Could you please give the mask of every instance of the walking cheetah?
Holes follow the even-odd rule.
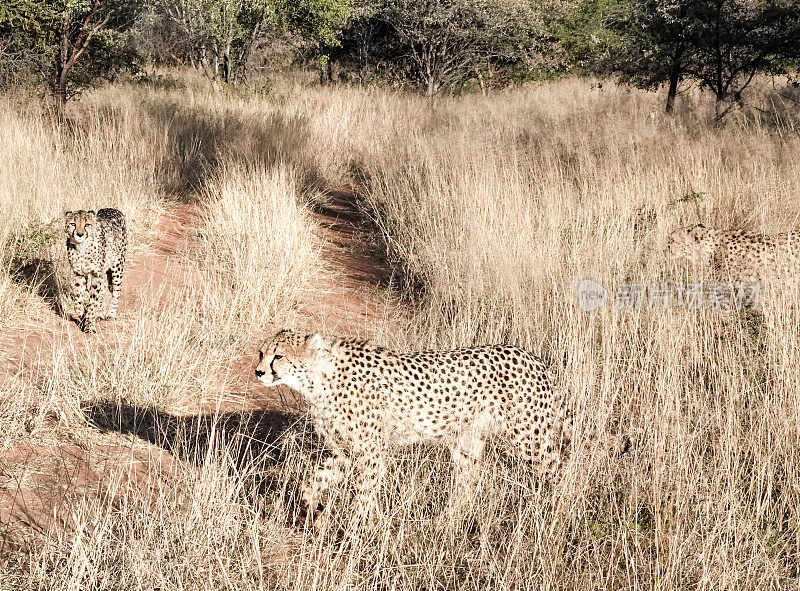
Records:
[[[116,209],[106,208],[96,212],[92,210],[69,211],[65,213],[65,223],[67,255],[73,274],[74,300],[76,309],[80,315],[81,329],[85,332],[96,332],[97,308],[104,275],[111,295],[111,300],[108,311],[108,317],[116,318],[127,245],[125,219],[122,213]]]
[[[740,230],[724,231],[708,228],[700,224],[686,228],[681,228],[672,232],[668,240],[667,253],[672,258],[684,258],[699,266],[711,267],[713,271],[734,280],[752,282],[779,278],[783,279],[796,278],[800,273],[800,233],[795,232],[785,233],[772,237],[757,233]]]
[[[466,495],[489,434],[496,433],[506,437],[542,476],[551,473],[561,458],[562,429],[565,417],[562,400],[543,362],[526,351],[513,346],[499,345],[449,351],[430,351],[402,354],[359,340],[329,340],[317,334],[306,336],[284,329],[261,346],[255,373],[259,381],[266,386],[286,385],[302,394],[310,407],[315,426],[333,454],[303,491],[303,499],[313,511],[318,505],[318,495],[342,479],[353,457],[358,475],[356,485],[360,510],[375,511],[375,490],[383,472],[382,454],[387,447],[426,441],[440,441],[450,446],[456,469],[455,495]]]

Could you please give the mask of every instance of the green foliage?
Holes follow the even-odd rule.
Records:
[[[669,111],[680,80],[689,79],[712,91],[720,103],[734,99],[737,103],[758,72],[775,74],[793,72],[800,59],[800,3],[793,0],[627,0],[627,5],[608,25],[620,36],[621,42],[607,63],[609,71],[618,73],[623,80],[643,88],[654,88],[665,82],[670,83],[667,107]],[[725,114],[728,108],[718,108],[718,118]]]
[[[14,78],[14,73],[26,70],[36,70],[62,102],[99,78],[111,78],[121,70],[136,65],[136,55],[125,42],[123,33],[128,30],[140,9],[140,0],[0,0],[0,37],[4,42],[0,42],[0,72],[7,78]]]
[[[62,236],[60,218],[55,218],[46,223],[38,220],[33,220],[25,227],[8,237],[3,248],[4,258],[4,265],[12,275],[17,273],[44,255],[47,249],[56,243]]]
[[[154,61],[180,61],[201,67],[210,80],[237,83],[245,76],[248,61],[253,50],[262,39],[272,31],[275,21],[275,3],[271,0],[149,0],[148,8],[140,24],[139,43]]]
[[[352,51],[357,53],[360,68],[369,60],[388,66],[394,74],[419,85],[430,97],[444,90],[463,88],[476,80],[482,89],[500,84],[512,73],[516,76],[541,65],[545,55],[544,4],[556,11],[558,3],[541,2],[535,3],[527,0],[373,0],[360,3],[345,35]]]
[[[620,34],[607,25],[624,9],[627,0],[580,0],[573,5],[568,7],[560,18],[549,19],[548,27],[563,49],[567,67],[581,71],[591,71],[597,69],[597,64],[613,53],[621,42]]]
[[[708,193],[704,192],[698,192],[692,189],[687,193],[673,200],[669,203],[669,207],[674,208],[683,209],[683,206],[691,206],[693,209],[697,220],[702,220],[705,216],[705,209],[703,205],[703,202]]]
[[[46,0],[0,0],[0,32],[10,48],[19,49],[27,48],[44,52],[51,51],[55,36],[58,13],[57,6]]]
[[[292,30],[314,43],[319,47],[335,47],[339,45],[339,34],[347,23],[352,11],[352,0],[278,0],[277,9],[283,22]]]
[[[690,192],[683,195],[676,200],[677,203],[687,203],[696,204],[703,200],[707,194],[706,192],[698,192],[691,190]]]

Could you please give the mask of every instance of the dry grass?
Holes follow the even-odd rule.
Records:
[[[36,539],[27,553],[14,554],[0,585],[49,588],[538,589],[775,589],[796,586],[800,571],[800,372],[797,297],[771,298],[759,312],[663,309],[581,311],[574,302],[577,281],[592,278],[613,291],[626,283],[686,282],[690,275],[662,256],[663,239],[674,226],[694,222],[777,231],[795,228],[800,192],[800,122],[788,110],[775,117],[738,115],[723,126],[711,125],[713,105],[689,95],[675,117],[662,117],[657,96],[575,80],[437,103],[373,90],[280,88],[275,97],[211,92],[190,79],[180,88],[111,88],[95,94],[74,109],[82,134],[64,134],[58,124],[5,104],[0,125],[20,138],[5,159],[15,167],[1,187],[0,204],[26,196],[0,226],[3,237],[14,231],[10,220],[50,219],[75,194],[90,194],[99,204],[112,185],[111,201],[137,212],[155,211],[176,198],[200,197],[208,206],[190,284],[162,306],[130,316],[121,347],[100,347],[81,358],[55,357],[48,380],[26,379],[26,392],[12,392],[0,406],[5,448],[45,434],[94,449],[103,441],[146,456],[163,447],[182,460],[170,474],[151,466],[156,484],[120,478],[124,463],[100,479],[93,495],[74,494],[66,525]],[[390,327],[380,339],[408,348],[508,341],[526,346],[550,361],[575,408],[576,436],[562,479],[543,490],[533,488],[515,467],[493,453],[472,508],[458,521],[441,509],[449,488],[449,464],[439,451],[410,450],[392,472],[383,495],[384,518],[373,529],[352,531],[352,510],[334,494],[330,528],[306,528],[296,502],[297,485],[319,459],[319,447],[304,425],[272,411],[201,418],[180,416],[224,395],[219,372],[254,335],[295,319],[291,311],[313,287],[322,265],[303,204],[316,189],[354,184],[392,263],[405,279],[414,322]],[[31,315],[31,291],[3,276],[3,317]],[[620,430],[634,435],[634,451],[619,460],[596,442]],[[45,200],[47,181],[64,175],[55,200]]]
[[[302,207],[299,193],[297,173],[287,165],[280,163],[270,168],[233,164],[225,167],[206,184],[207,197],[214,205],[209,214],[205,230],[210,245],[208,267],[213,268],[221,281],[206,292],[207,306],[250,328],[274,326],[277,318],[301,301],[303,292],[315,270],[319,271],[317,246],[308,212]]]

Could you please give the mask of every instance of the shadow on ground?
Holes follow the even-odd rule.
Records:
[[[275,112],[249,116],[229,111],[215,111],[178,102],[160,100],[150,102],[146,108],[157,129],[165,130],[166,146],[160,166],[165,190],[168,194],[181,196],[198,192],[210,176],[214,175],[223,161],[232,161],[245,165],[259,164],[270,166],[282,162],[291,163],[303,172],[304,180],[309,182],[316,176],[305,155],[309,135],[305,119],[299,115],[286,115]]]
[[[16,270],[12,275],[12,280],[44,299],[56,315],[66,318],[66,313],[61,298],[61,293],[57,273],[53,261],[41,258],[31,260]]]
[[[173,415],[151,408],[106,402],[94,402],[82,405],[82,411],[92,425],[104,432],[115,432],[132,435],[164,449],[180,459],[199,466],[211,458],[226,458],[230,463],[231,474],[246,481],[246,489],[252,495],[282,494],[296,516],[301,508],[298,501],[301,464],[298,460],[298,449],[310,457],[321,453],[323,447],[306,417],[275,410],[262,410],[186,416]]]
[[[326,251],[326,257],[340,268],[348,270],[348,275],[358,283],[390,291],[398,298],[398,302],[420,303],[425,295],[425,281],[412,273],[399,257],[394,256],[387,240],[386,232],[374,221],[381,218],[376,215],[374,205],[360,196],[358,190],[346,189],[325,189],[306,205],[316,214],[318,223],[327,229],[327,239],[334,248]]]
[[[252,108],[236,109],[201,103],[191,104],[165,96],[155,94],[144,98],[140,104],[141,114],[136,113],[132,125],[137,125],[143,144],[155,162],[157,177],[166,195],[179,202],[196,202],[204,198],[203,191],[207,181],[219,172],[220,166],[231,163],[244,166],[272,166],[282,162],[293,165],[300,173],[301,188],[322,186],[321,178],[308,150],[310,136],[307,119],[302,115]],[[98,117],[111,130],[117,129],[132,118],[124,106],[104,105],[96,108],[94,117],[88,119],[82,114],[67,116],[62,120],[64,134],[75,142],[95,127]],[[119,134],[131,134],[130,130],[119,129]]]

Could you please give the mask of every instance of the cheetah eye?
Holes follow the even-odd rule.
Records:
[[[279,354],[275,354],[273,359],[276,360],[284,359],[283,358],[284,356]]]
[[[92,227],[92,224],[91,223],[87,223],[86,222],[85,227],[88,228]]]

